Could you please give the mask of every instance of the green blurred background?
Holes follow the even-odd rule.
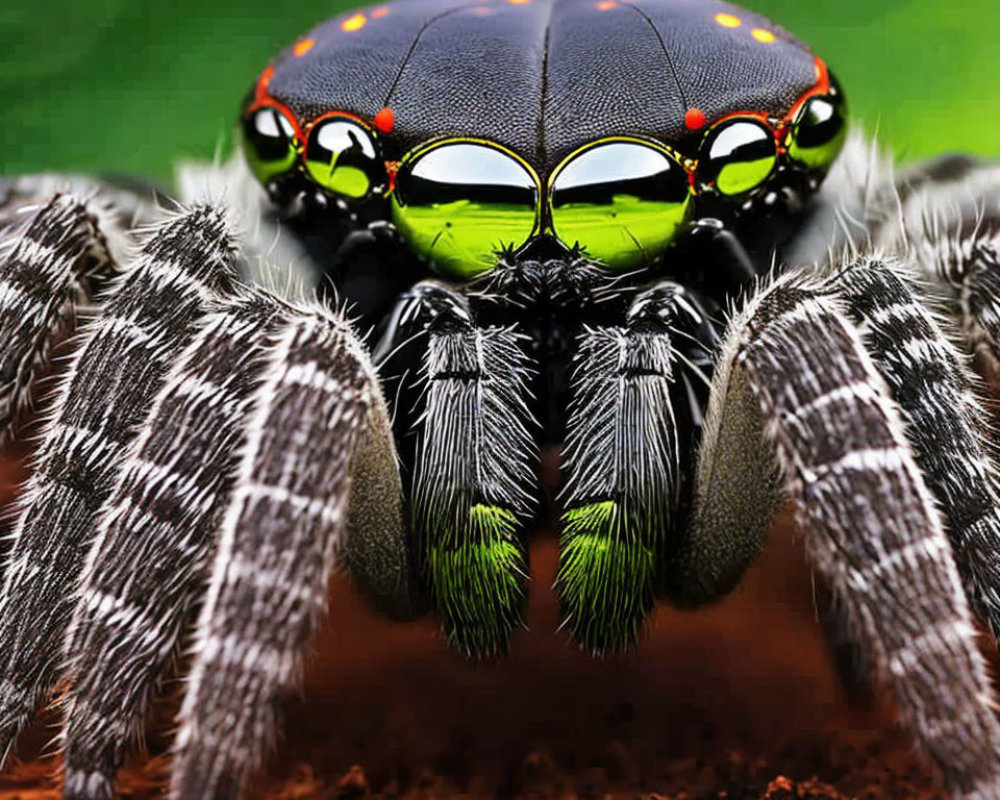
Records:
[[[4,118],[0,132],[0,173],[17,173],[43,169],[116,170],[169,178],[172,163],[181,157],[209,157],[229,138],[238,101],[272,54],[324,17],[360,3],[349,0],[175,0],[0,0],[0,104]],[[806,41],[831,64],[847,90],[854,114],[906,159],[954,149],[1000,157],[1000,2],[993,0],[853,0],[749,0],[744,4],[765,14]]]

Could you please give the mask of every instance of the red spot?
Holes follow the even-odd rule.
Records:
[[[685,123],[688,129],[694,131],[699,130],[704,127],[707,121],[703,112],[699,109],[695,108],[690,108],[685,115]]]
[[[376,128],[383,133],[388,134],[392,132],[395,122],[395,114],[391,108],[387,107],[377,113],[374,118],[374,123]]]

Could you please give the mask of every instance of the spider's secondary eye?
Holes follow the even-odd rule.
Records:
[[[453,277],[467,279],[482,273],[496,265],[498,253],[506,247],[516,247],[524,243],[534,231],[537,223],[538,181],[527,167],[510,154],[488,143],[454,141],[432,146],[403,161],[397,177],[397,186],[393,198],[393,213],[395,224],[414,250],[429,259],[436,270]]]
[[[580,244],[589,255],[613,268],[627,269],[647,263],[667,246],[687,219],[692,199],[686,170],[666,151],[646,143],[635,141],[611,141],[594,145],[575,156],[556,172],[551,182],[550,197],[552,219],[555,233],[565,244]]]
[[[244,152],[251,170],[255,176],[263,185],[273,178],[291,169],[295,162],[296,155],[294,126],[281,110],[275,107],[265,106],[246,115],[243,120]]]
[[[830,95],[814,97],[808,100],[802,108],[794,124],[788,146],[788,156],[811,170],[826,171],[840,152],[847,134],[847,122],[846,105],[841,92],[835,88]]]
[[[771,175],[777,165],[777,150],[774,135],[769,129],[756,121],[740,120],[720,126],[710,133],[703,146],[698,172],[699,183],[707,187],[713,186],[721,194],[727,196],[737,196],[753,190],[763,184]]]
[[[333,117],[319,122],[313,127],[309,134],[304,157],[306,170],[316,183],[328,191],[348,200],[360,200],[386,190],[387,178],[384,161],[380,158],[377,146],[369,132],[360,124],[348,118]]]

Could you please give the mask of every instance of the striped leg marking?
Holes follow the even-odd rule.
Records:
[[[735,369],[742,371],[762,413],[765,441],[775,450],[814,564],[829,582],[862,644],[873,654],[878,676],[892,686],[903,718],[914,738],[938,765],[955,797],[1000,799],[1000,729],[994,716],[995,699],[976,642],[973,622],[941,517],[904,433],[899,412],[852,322],[829,295],[793,276],[782,278],[756,297],[733,323]]]
[[[413,526],[435,604],[450,643],[470,656],[486,656],[505,651],[512,628],[522,624],[523,582],[527,574],[526,555],[521,528],[532,513],[534,498],[532,489],[537,448],[528,429],[532,419],[525,404],[527,363],[515,331],[501,327],[476,328],[468,319],[464,300],[442,290],[444,310],[431,329],[426,360],[425,412],[418,428],[420,437],[414,471]]]
[[[254,396],[231,499],[222,519],[219,543],[195,637],[194,661],[180,715],[170,793],[173,798],[236,797],[261,763],[278,727],[278,701],[297,683],[307,646],[325,609],[328,579],[346,544],[352,458],[377,390],[366,355],[346,324],[319,306],[308,314],[294,315],[278,327],[267,350],[262,382]]]
[[[113,488],[127,444],[146,415],[168,369],[191,338],[206,305],[235,278],[232,241],[220,213],[201,206],[162,225],[143,247],[139,257],[115,286],[100,315],[88,327],[56,394],[53,411],[34,465],[34,471],[19,499],[12,546],[6,565],[0,607],[0,753],[4,753],[58,678],[58,660],[73,608],[73,601],[97,514]]]
[[[967,256],[961,260],[961,278],[959,300],[962,330],[972,351],[977,354],[987,376],[994,385],[1000,380],[1000,234],[989,240],[971,243],[957,249]]]
[[[868,259],[837,275],[835,287],[845,300],[850,315],[865,333],[865,342],[902,413],[907,436],[926,481],[941,509],[955,556],[974,608],[996,635],[1000,635],[1000,508],[995,466],[990,459],[982,414],[972,389],[972,381],[957,351],[947,342],[938,325],[891,263]]]
[[[244,424],[261,365],[263,335],[279,306],[262,293],[227,302],[223,309],[208,316],[192,342],[168,374],[138,437],[128,447],[117,485],[100,515],[64,654],[74,679],[67,715],[64,796],[69,800],[109,800],[114,796],[113,780],[135,731],[140,731],[154,690],[177,651],[187,622],[206,585],[205,571],[214,547],[215,533],[230,490]]]
[[[37,211],[23,230],[3,231],[5,241],[0,241],[0,331],[0,444],[8,440],[31,406],[33,385],[38,378],[48,373],[52,349],[72,331],[76,304],[88,300],[92,276],[110,271],[110,258],[101,243],[99,231],[84,205],[69,195],[57,195]]]

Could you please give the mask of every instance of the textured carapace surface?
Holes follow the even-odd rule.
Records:
[[[550,170],[571,151],[596,139],[621,134],[646,135],[676,147],[705,127],[738,112],[783,119],[826,74],[822,66],[805,46],[764,18],[719,0],[403,0],[352,12],[323,23],[286,50],[263,75],[257,89],[287,107],[303,127],[329,111],[347,112],[383,129],[392,124],[391,137],[401,152],[441,135],[482,137],[515,150],[541,174]]]

